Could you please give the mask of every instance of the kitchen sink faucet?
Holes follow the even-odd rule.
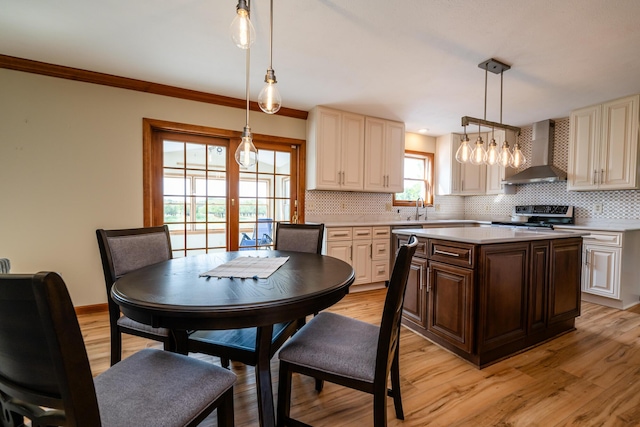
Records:
[[[423,214],[419,214],[419,207],[424,207],[424,201],[420,196],[416,201],[416,208],[415,219],[416,221],[419,220],[422,215]],[[425,214],[425,218],[426,220],[426,216]]]

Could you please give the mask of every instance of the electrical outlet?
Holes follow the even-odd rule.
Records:
[[[489,210],[489,205],[487,205],[489,204],[485,205],[485,211],[488,212]]]
[[[385,210],[389,212],[392,210],[392,204],[390,203],[386,203],[385,206]]]
[[[599,214],[603,213],[603,203],[599,202],[594,204],[593,210],[595,214]]]
[[[435,207],[435,211],[440,211],[440,204],[436,204]]]

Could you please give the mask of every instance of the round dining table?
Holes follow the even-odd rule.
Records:
[[[274,324],[301,319],[333,305],[345,296],[354,280],[354,269],[344,261],[324,255],[297,252],[257,250],[213,253],[172,259],[136,270],[125,275],[116,281],[111,290],[111,296],[125,315],[134,320],[155,327],[163,327],[173,330],[176,335],[177,351],[186,353],[188,331],[258,327],[257,342],[256,384],[260,425],[266,427],[275,426],[275,414],[270,367],[269,349]],[[201,275],[238,257],[288,257],[287,261],[266,279],[206,276]]]

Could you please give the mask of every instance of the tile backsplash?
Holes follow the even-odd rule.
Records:
[[[517,185],[516,194],[508,195],[466,196],[435,196],[434,206],[427,209],[428,218],[477,219],[496,219],[510,216],[513,205],[540,204],[574,205],[576,219],[591,220],[622,219],[640,219],[640,191],[634,190],[614,191],[568,192],[564,182]],[[346,192],[328,191],[306,191],[306,217],[311,218],[322,216],[341,216],[357,218],[404,219],[415,213],[415,208],[391,207],[392,195],[383,193]],[[569,117],[555,120],[554,165],[563,170],[567,170],[569,136]],[[520,143],[525,157],[530,160],[532,126],[522,128]],[[602,212],[595,213],[595,204],[602,205]]]

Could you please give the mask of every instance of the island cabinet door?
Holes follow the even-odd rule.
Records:
[[[403,315],[404,319],[418,326],[423,329],[426,329],[427,303],[427,291],[426,287],[427,279],[427,260],[425,259],[414,257],[411,263],[403,307]]]
[[[549,241],[537,241],[531,243],[531,262],[530,266],[529,299],[528,333],[533,334],[544,331],[547,326],[548,298],[549,268]]]
[[[452,345],[468,353],[473,351],[473,317],[474,297],[473,293],[474,273],[472,269],[467,269],[434,261],[429,261],[428,294],[427,327],[428,331]]]
[[[484,352],[498,348],[513,342],[525,339],[527,332],[527,293],[529,254],[529,242],[522,243],[485,245],[481,247],[479,257],[478,300],[478,353]]]
[[[550,324],[565,321],[574,321],[575,317],[580,316],[581,282],[581,274],[582,238],[571,238],[569,239],[557,239],[551,241],[550,250],[550,255],[549,316],[548,320]]]

